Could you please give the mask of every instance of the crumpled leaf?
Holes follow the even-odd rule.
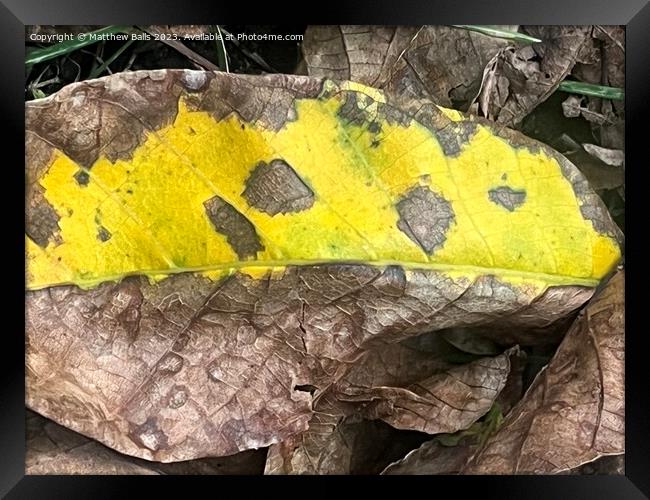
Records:
[[[524,352],[517,349],[511,349],[509,357],[510,370],[504,387],[495,400],[490,410],[480,422],[474,423],[466,429],[450,434],[440,434],[433,439],[425,442],[418,448],[412,450],[402,458],[392,463],[383,470],[380,474],[458,474],[464,468],[468,461],[485,441],[501,424],[503,418],[521,398],[523,387],[523,371],[526,364],[526,356]]]
[[[590,41],[591,26],[526,26],[523,30],[530,35],[542,40],[542,42],[518,48],[508,48],[496,55],[485,70],[478,100],[483,116],[498,123],[509,125],[517,124],[539,104],[545,100],[554,92],[561,81],[569,74],[576,63],[583,48]]]
[[[581,51],[579,59],[572,72],[572,76],[583,82],[625,89],[625,30],[623,26],[602,26],[598,25],[593,27],[591,38]],[[591,123],[593,133],[598,145],[604,147],[612,149],[624,149],[624,101],[593,98],[586,98],[587,106],[581,110],[581,115]]]
[[[560,472],[575,468],[603,456],[624,454],[624,272],[615,275],[603,290],[588,306],[568,333],[550,364],[539,374],[523,398],[505,419],[502,426],[473,457],[462,472],[474,474],[547,474]]]
[[[444,360],[444,343],[439,335],[428,334],[420,337],[426,343],[437,343],[437,352],[416,350],[406,342],[368,351],[364,359],[353,368],[314,403],[314,415],[306,431],[269,448],[266,470],[270,474],[350,474],[354,456],[367,456],[368,449],[375,440],[369,439],[364,426],[354,425],[360,418],[381,419],[398,429],[422,431],[430,433],[453,432],[468,428],[490,409],[506,383],[510,381],[510,360],[519,356],[519,350],[515,348],[493,358],[484,358],[462,366],[454,366]],[[431,361],[427,364],[421,362],[427,357]]]
[[[380,421],[370,421],[354,417],[342,417],[335,426],[324,426],[316,414],[314,420],[314,429],[292,437],[281,443],[273,445],[269,448],[265,473],[271,475],[289,474],[298,475],[333,475],[378,474],[388,465],[422,442],[422,435],[397,430]]]
[[[347,381],[337,384],[337,399],[349,402],[365,403],[361,411],[366,418],[383,420],[396,428],[421,431],[429,434],[450,433],[467,428],[490,409],[496,398],[505,386],[510,370],[510,357],[518,351],[514,349],[492,358],[486,358],[453,368],[418,381],[403,388],[382,386],[364,387]]]
[[[491,325],[521,336],[527,327],[544,327],[574,311],[592,295],[595,286],[619,258],[618,231],[601,202],[574,166],[544,145],[424,101],[402,100],[356,84],[281,75],[258,77],[191,71],[130,72],[72,85],[49,98],[27,103],[27,403],[41,414],[124,453],[165,462],[224,455],[275,444],[305,430],[313,414],[313,402],[371,348],[432,331],[456,326]]]
[[[140,475],[185,474],[220,475],[251,474],[259,474],[264,464],[264,451],[247,451],[227,457],[202,459],[171,464],[154,463],[120,454],[88,438],[63,427],[29,410],[27,416],[26,459],[26,474],[31,475],[61,474],[106,475]]]
[[[513,44],[509,41],[462,29],[445,26],[330,26],[308,26],[302,47],[309,74],[313,76],[340,79],[347,79],[383,89],[389,92],[415,98],[428,98],[440,105],[465,109],[478,91],[485,64],[500,50]],[[516,26],[504,26],[506,30],[516,31]]]

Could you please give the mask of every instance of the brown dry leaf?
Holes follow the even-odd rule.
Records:
[[[289,75],[249,76],[205,72],[165,70],[127,73],[71,85],[51,97],[27,103],[27,352],[27,405],[51,419],[126,454],[166,462],[225,455],[278,443],[306,430],[314,413],[314,402],[370,350],[433,330],[482,324],[505,332],[503,339],[528,336],[527,328],[544,327],[567,316],[590,297],[601,277],[620,257],[616,228],[603,205],[574,166],[556,152],[513,131],[498,130],[425,101],[397,100],[368,87]],[[482,402],[468,412],[474,418],[502,384],[491,380],[474,395]],[[439,246],[450,246],[454,236],[458,247],[439,268],[434,253]],[[548,169],[548,175],[519,177],[522,161]],[[535,245],[549,226],[558,245]],[[508,223],[519,239],[513,244],[499,236]],[[448,183],[449,200],[433,191],[442,180]],[[452,202],[460,215],[477,203],[471,217],[452,217]],[[474,167],[494,169],[493,177],[475,175]],[[565,201],[551,208],[538,193]],[[415,389],[397,391],[418,403]],[[423,140],[417,147],[409,142],[416,132]],[[437,390],[443,381],[427,380]],[[505,374],[505,361],[494,369]],[[380,178],[382,167],[392,174]]]
[[[591,26],[530,26],[523,29],[530,35],[543,41],[516,49],[510,48],[502,51],[492,59],[484,73],[481,90],[478,100],[483,115],[489,119],[510,126],[518,123],[538,105],[545,100],[555,91],[562,80],[570,73],[586,43],[590,41]]]
[[[448,436],[437,437],[422,444],[419,448],[411,450],[408,454],[401,459],[391,464],[383,470],[381,474],[458,474],[478,449],[482,438],[493,431],[493,423],[484,421],[473,425],[469,430]],[[510,410],[521,398],[523,390],[523,373],[526,362],[526,356],[523,351],[512,350],[509,358],[510,370],[505,386],[498,395],[491,410],[495,410],[498,419],[507,414]]]
[[[510,357],[518,352],[518,348],[513,348],[498,356],[491,358],[485,358],[460,366],[449,369],[404,387],[375,386],[364,387],[345,380],[336,385],[337,399],[347,402],[363,403],[361,411],[364,417],[371,419],[381,419],[398,429],[415,430],[430,434],[451,433],[467,428],[485,414],[492,406],[496,398],[505,386],[510,370]]]
[[[542,474],[557,473],[578,467],[602,456],[624,453],[624,271],[615,275],[603,290],[586,308],[569,332],[551,362],[537,377],[522,400],[505,419],[501,427],[463,469],[464,474]]]
[[[311,76],[347,79],[380,88],[392,93],[412,98],[427,98],[441,105],[465,110],[478,91],[483,71],[488,61],[503,48],[510,46],[512,42],[457,28],[442,26],[310,26],[306,31],[302,49]],[[500,28],[516,31],[517,26],[505,26]]]
[[[168,464],[155,463],[117,453],[95,441],[59,425],[33,412],[27,411],[26,474],[31,475],[64,474],[79,475],[139,475],[182,474],[223,475],[259,474],[263,468],[265,454],[263,450],[242,452],[228,457],[200,459],[191,461]]]
[[[359,417],[366,419],[381,419],[398,429],[421,431],[429,433],[451,433],[468,428],[489,410],[506,383],[510,381],[510,360],[518,357],[519,351],[516,347],[495,358],[483,358],[467,365],[453,367],[444,360],[444,343],[439,335],[422,335],[425,344],[437,343],[436,352],[416,350],[406,342],[369,351],[364,359],[350,370],[342,379],[315,401],[313,417],[306,431],[270,448],[267,460],[266,474],[350,474],[354,457],[367,457],[376,441],[359,422]],[[420,362],[427,357],[431,360],[429,364]]]
[[[439,475],[458,474],[478,448],[478,445],[473,443],[468,439],[453,446],[445,446],[436,439],[423,443],[419,448],[412,451],[399,461],[395,462],[384,469],[380,474],[384,475]]]
[[[579,59],[572,72],[572,76],[581,81],[594,84],[620,88],[625,89],[625,28],[621,26],[605,26],[595,25],[590,39],[581,52]],[[585,97],[588,106],[581,108],[581,115],[591,123],[591,127],[598,146],[613,149],[624,149],[624,121],[625,115],[624,100],[612,100],[589,97]]]
[[[588,144],[581,145],[565,133],[558,138],[558,147],[563,151],[563,155],[576,165],[589,181],[589,185],[599,194],[604,190],[616,189],[623,186],[625,181],[624,168],[618,168],[623,166],[624,160],[623,152],[619,150],[611,150],[603,148],[598,148]],[[619,167],[607,164],[603,159],[611,163],[620,163]],[[593,155],[587,151],[591,148]],[[599,154],[604,157],[602,159],[598,157]]]
[[[583,147],[587,153],[600,160],[608,166],[619,167],[624,166],[624,161],[625,157],[623,151],[618,149],[611,149],[592,144],[584,143]]]

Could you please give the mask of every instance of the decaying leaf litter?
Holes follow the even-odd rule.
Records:
[[[87,291],[71,286],[54,286],[40,292],[28,292],[28,309],[36,305],[32,317],[49,317],[38,323],[33,332],[50,331],[46,336],[32,334],[28,354],[29,383],[28,397],[39,412],[123,452],[150,459],[168,461],[227,454],[252,447],[269,445],[266,473],[375,473],[432,438],[434,443],[456,444],[444,448],[447,463],[456,463],[452,468],[468,473],[481,472],[480,466],[474,465],[494,446],[495,440],[486,441],[500,424],[504,414],[508,423],[508,410],[519,401],[522,389],[522,364],[526,363],[526,351],[534,355],[537,343],[554,345],[563,335],[574,311],[591,296],[590,286],[556,286],[527,306],[525,301],[535,297],[535,291],[527,288],[523,299],[499,286],[498,281],[473,275],[474,285],[456,290],[461,294],[455,300],[445,289],[450,282],[438,279],[431,282],[430,277],[436,272],[399,271],[400,266],[388,266],[378,273],[374,266],[316,266],[280,269],[275,268],[270,276],[246,267],[228,278],[179,274],[157,282],[152,278],[128,278],[117,284],[101,284],[94,289],[93,279],[102,281],[102,267],[85,269],[85,285],[83,274],[76,271],[53,275],[50,261],[43,275],[83,285]],[[159,92],[171,92],[177,101],[183,92],[191,97],[183,101],[191,113],[205,109],[218,123],[227,121],[229,111],[221,102],[234,99],[241,101],[238,89],[242,86],[247,88],[236,117],[255,132],[257,123],[264,130],[280,127],[276,134],[282,134],[283,121],[300,120],[304,115],[294,101],[302,99],[320,101],[337,100],[338,113],[334,129],[344,129],[347,144],[379,150],[386,158],[390,136],[385,130],[377,130],[378,124],[392,131],[395,139],[400,139],[401,128],[410,127],[409,133],[423,126],[442,146],[444,154],[453,157],[461,153],[456,161],[460,166],[468,132],[485,131],[483,147],[496,137],[501,137],[522,149],[539,147],[499,126],[490,125],[480,119],[463,119],[449,112],[441,113],[432,103],[455,106],[462,101],[459,109],[474,111],[480,108],[457,89],[486,89],[485,61],[514,48],[500,40],[495,44],[489,37],[479,42],[469,38],[475,49],[470,59],[476,66],[456,81],[457,75],[442,75],[438,86],[416,87],[432,80],[426,72],[427,55],[440,53],[451,32],[463,33],[456,47],[467,47],[468,32],[452,28],[424,28],[415,31],[415,38],[406,36],[403,28],[396,28],[391,35],[390,28],[341,27],[337,34],[349,51],[350,75],[319,75],[356,79],[365,84],[370,83],[387,91],[384,98],[364,87],[346,86],[325,95],[311,88],[305,79],[266,79],[261,86],[253,79],[227,78],[217,75],[206,92],[194,87],[202,77],[172,75],[127,79],[129,91],[120,94],[120,85],[79,86],[66,96],[64,92],[56,106],[49,105],[31,110],[37,116],[32,153],[35,159],[27,165],[46,165],[40,170],[55,171],[48,162],[59,150],[72,161],[67,164],[65,160],[56,164],[62,173],[73,167],[77,190],[86,181],[84,188],[102,186],[100,208],[123,202],[126,195],[137,196],[135,184],[125,183],[126,194],[105,195],[112,186],[110,177],[102,177],[100,151],[114,167],[123,162],[124,172],[129,161],[135,159],[137,147],[147,146],[147,129],[157,129],[158,144],[183,145],[163,130],[172,122],[179,123],[185,110],[152,98]],[[323,221],[306,213],[322,195],[322,189],[314,190],[315,184],[302,178],[307,170],[294,161],[278,161],[276,144],[265,136],[263,140],[272,145],[267,162],[252,162],[247,168],[258,174],[254,177],[266,181],[236,192],[247,205],[247,209],[223,196],[201,205],[209,225],[227,233],[233,214],[242,213],[250,217],[252,208],[270,218],[303,212],[305,225]],[[411,196],[398,197],[401,182],[410,178],[397,175],[386,184],[392,188],[396,214],[393,223],[405,246],[412,245],[424,252],[423,264],[450,238],[449,230],[462,225],[462,218],[439,218],[447,202],[455,209],[457,204],[434,190],[425,168],[415,188],[400,191]],[[341,254],[331,249],[308,248],[301,254],[290,247],[270,244],[269,232],[260,218],[252,221],[253,232],[239,229],[225,238],[237,259],[245,259],[258,252],[272,252],[280,247],[285,256],[341,258]],[[111,120],[86,124],[86,129],[99,130],[97,142],[83,140],[84,124],[80,126],[82,134],[58,133],[47,122],[50,115],[52,126],[62,119],[70,104],[80,102],[94,116],[93,109],[99,109],[101,117],[110,116],[117,123],[133,132],[131,142],[111,128]],[[578,212],[591,228],[610,233],[607,238],[612,241],[621,236],[600,203],[567,163],[556,157],[563,175],[570,177],[573,191],[585,208]],[[582,445],[556,452],[553,459],[563,459],[552,471],[574,468],[601,455],[622,453],[622,448],[610,439],[609,448],[597,447],[595,437],[590,446]],[[61,246],[60,238],[67,245],[69,238],[83,236],[75,233],[75,226],[48,222],[48,214],[40,212],[38,221],[32,225],[48,245]],[[521,186],[503,185],[484,190],[487,202],[507,213],[515,213],[522,201]],[[617,32],[610,27],[570,30],[560,39],[577,40],[590,47],[598,40],[596,33],[609,33],[609,39],[616,41]],[[107,407],[102,398],[108,396],[107,389],[118,399],[131,378],[143,377],[135,399],[127,399],[126,406],[118,410]],[[74,368],[64,361],[58,369],[67,375],[61,379],[51,375],[47,381],[41,374],[51,365],[50,359],[66,353],[68,347],[84,361]],[[264,359],[249,355],[244,346],[252,340],[254,346],[262,336],[268,343],[263,346],[287,358],[270,364]],[[268,381],[253,380],[245,374],[247,360],[279,380],[273,382],[274,388],[283,387],[281,393],[259,396],[269,391]],[[307,29],[303,48],[308,69],[313,55],[318,53],[318,35],[333,27]],[[238,382],[243,373],[244,384],[210,394],[195,394],[198,381]],[[561,67],[570,72],[572,54],[562,54],[562,42],[538,51],[541,55],[550,53],[561,63],[548,64],[552,68]],[[105,243],[113,238],[115,222],[99,222],[93,217],[94,242]],[[369,260],[368,248],[352,237],[351,231],[342,246],[358,252],[354,257],[365,261]],[[428,298],[428,317],[423,317],[423,308],[412,310],[413,301],[400,301],[400,294],[409,289],[417,292],[413,298],[421,302],[423,296]],[[178,430],[181,422],[199,422],[199,437],[190,442]],[[264,195],[264,183],[278,183],[292,188],[278,199]],[[495,436],[503,435],[496,444],[502,445],[512,438],[525,451],[520,439],[534,439],[503,431],[499,428]],[[156,268],[162,271],[175,267],[177,258],[201,260],[193,250],[171,255],[173,264]],[[109,373],[134,351],[138,357],[147,353],[137,364],[127,362],[124,373]],[[39,199],[47,195],[48,188],[42,182],[31,191],[35,207],[43,206]],[[341,221],[340,210],[348,208],[341,200],[329,199],[329,213]],[[98,91],[102,95],[115,93],[108,101],[121,103],[123,108],[100,105],[93,99]],[[432,228],[418,223],[418,214],[426,211],[435,206],[430,218],[439,222]],[[576,135],[577,144],[617,146],[592,134],[590,141]],[[387,39],[385,60],[363,52],[368,48],[384,47],[377,40]],[[444,472],[446,465],[436,470],[437,459],[418,460],[427,463],[417,473]],[[514,469],[497,461],[490,473],[523,472],[528,465]],[[86,371],[108,371],[110,381],[103,386]],[[601,392],[621,399],[622,385],[611,387],[608,379],[608,388],[601,387]],[[382,157],[355,153],[346,160],[370,159],[370,165],[380,162]],[[397,428],[418,432],[398,431],[376,426],[370,419],[382,419]],[[215,345],[215,331],[223,331],[226,324],[234,332]],[[477,325],[469,334],[470,338],[483,340],[468,343],[458,326]],[[279,100],[280,113],[267,109],[259,101]],[[612,138],[612,127],[599,128],[592,123],[593,132]],[[381,434],[399,446],[377,446],[376,440]],[[525,48],[515,45],[519,60],[531,59]],[[147,116],[144,109],[148,99],[160,106]],[[331,245],[332,231],[323,230],[319,238]],[[223,409],[221,413],[207,415],[204,409],[214,407],[215,403]],[[131,168],[146,171],[146,163],[131,162]],[[118,417],[117,425],[106,420],[108,410]],[[54,307],[58,318],[53,325],[47,312]],[[58,254],[68,268],[79,263],[67,262],[66,252]],[[121,268],[122,272],[148,268],[141,262],[133,268]],[[218,400],[226,394],[234,394],[224,407]],[[164,346],[171,345],[170,350],[161,357],[155,353]],[[306,282],[307,288],[295,298],[289,297]],[[256,291],[256,280],[265,283],[266,291]],[[534,29],[522,28],[543,40],[543,34]],[[380,257],[395,249],[389,244],[381,250]],[[535,385],[536,381],[519,405],[523,408]],[[450,261],[467,256],[457,249]],[[283,319],[272,325],[268,323],[271,314]],[[536,416],[544,410],[535,409],[532,418],[539,420],[550,417]],[[510,101],[527,107],[512,92]],[[220,283],[216,297],[210,297],[215,282]],[[364,56],[371,62],[369,73],[362,63]],[[451,326],[441,334],[425,331]],[[461,444],[478,435],[480,443]],[[52,178],[51,186],[75,186],[67,181],[57,185]],[[473,456],[481,445],[480,452],[468,463],[468,448]],[[371,83],[362,79],[366,72],[375,78]],[[374,235],[366,225],[360,236]],[[193,316],[191,326],[183,327],[183,320]],[[80,238],[77,244],[89,244],[92,238]],[[389,87],[402,89],[397,95],[391,95]],[[385,234],[376,231],[374,241],[379,241]],[[163,322],[172,320],[173,325],[160,329]],[[622,326],[615,341],[622,344]],[[62,207],[55,205],[54,211],[60,218]],[[377,465],[363,467],[364,460],[369,460]],[[114,382],[125,376],[126,386]],[[441,310],[431,301],[437,295]],[[601,368],[616,373],[617,366]],[[555,86],[564,76],[554,75]],[[191,364],[200,369],[189,375]],[[82,332],[94,332],[79,341]],[[287,143],[293,145],[295,136],[288,136]],[[190,156],[190,162],[195,170],[197,161]],[[591,97],[583,100],[593,109]],[[622,407],[611,409],[620,416]],[[622,435],[622,428],[615,425],[615,431]],[[198,123],[189,119],[185,122],[190,126]],[[312,116],[329,116],[314,112],[312,106]],[[444,436],[459,436],[464,433],[464,437],[451,439]],[[527,198],[531,201],[531,191],[526,188]],[[202,94],[201,99],[192,98],[192,94]],[[212,299],[202,305],[201,297]],[[270,81],[272,90],[263,90]],[[178,337],[172,344],[169,335]],[[515,286],[515,291],[521,293],[521,286]],[[601,155],[598,162],[610,157]],[[533,446],[530,452],[537,453],[538,449]],[[404,39],[408,45],[400,49]],[[153,231],[154,241],[160,237]],[[548,96],[539,96],[537,103]],[[68,214],[68,223],[75,218]],[[425,286],[422,277],[429,277]],[[292,116],[292,106],[298,117]],[[322,49],[325,55],[332,50]],[[293,338],[299,343],[286,341]]]

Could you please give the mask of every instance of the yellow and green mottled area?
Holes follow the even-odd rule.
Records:
[[[86,287],[132,274],[146,274],[157,279],[181,271],[205,272],[214,277],[245,266],[249,269],[338,261],[357,261],[437,269],[457,275],[495,274],[513,282],[523,278],[550,284],[596,284],[621,257],[616,240],[600,233],[581,215],[580,203],[555,159],[523,148],[514,148],[482,126],[455,157],[446,155],[433,132],[414,121],[407,126],[379,119],[380,132],[343,120],[338,115],[344,93],[330,93],[328,98],[296,100],[296,118],[275,132],[257,123],[242,123],[235,114],[219,122],[206,112],[190,110],[182,96],[174,123],[150,133],[128,161],[100,157],[88,171],[88,183],[82,186],[74,177],[82,168],[59,150],[39,182],[46,198],[59,215],[60,238],[43,249],[27,237],[28,289],[71,283]],[[251,172],[260,163],[280,158],[289,164],[314,193],[314,204],[306,210],[272,216],[248,204],[242,194]],[[454,215],[443,245],[429,255],[399,228],[396,204],[407,192],[420,184],[450,202]],[[216,195],[231,204],[253,224],[264,248],[254,259],[241,262],[224,235],[215,230],[205,211],[204,202]],[[489,199],[488,190],[504,185],[526,192],[525,204],[510,212]],[[100,226],[111,234],[105,242],[97,236]],[[365,100],[365,113],[374,114],[373,103]],[[452,111],[444,111],[454,121],[463,117]],[[381,93],[369,93],[380,102]]]

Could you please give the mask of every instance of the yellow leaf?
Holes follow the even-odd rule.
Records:
[[[39,160],[27,165],[32,201],[27,211],[44,206],[51,207],[48,223],[28,222],[27,250],[28,290],[73,283],[85,288],[138,273],[159,280],[173,273],[192,271],[216,277],[240,268],[259,269],[326,262],[359,262],[446,271],[456,276],[492,274],[505,281],[537,287],[570,284],[594,286],[621,258],[614,225],[591,191],[575,188],[583,179],[572,166],[566,167],[552,150],[521,137],[514,142],[483,123],[466,118],[455,111],[429,106],[429,114],[419,115],[403,103],[392,102],[381,91],[358,84],[326,82],[315,94],[305,96],[316,80],[296,79],[282,89],[278,79],[253,86],[242,76],[240,89],[220,75],[205,84],[205,77],[191,72],[176,72],[183,83],[154,96],[175,110],[168,121],[152,127],[147,118],[130,113],[130,87],[146,77],[118,75],[109,80],[112,90],[125,96],[122,104],[81,92],[84,84],[28,105],[28,153]],[[64,140],[46,139],[40,121],[53,107],[70,110],[56,118]],[[86,142],[95,140],[90,133],[101,136],[96,152],[87,160]],[[125,121],[105,132],[110,112]],[[103,110],[105,122],[91,122]],[[232,111],[218,116],[223,105]],[[49,147],[50,156],[39,153]],[[144,130],[135,138],[137,126]]]

